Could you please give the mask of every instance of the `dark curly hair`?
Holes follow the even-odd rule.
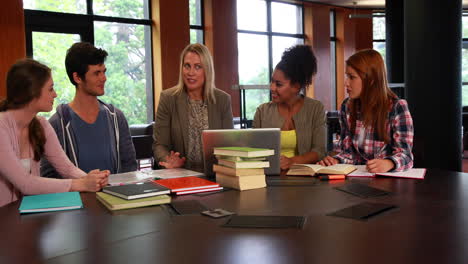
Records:
[[[88,70],[88,65],[96,65],[103,64],[108,54],[105,50],[97,48],[90,43],[84,42],[79,42],[72,45],[67,51],[65,61],[65,65],[68,77],[72,84],[76,86],[77,84],[73,78],[73,73],[76,72],[79,77],[83,80],[85,80],[85,75]]]
[[[280,61],[275,68],[281,70],[292,83],[299,83],[301,90],[303,90],[312,83],[312,77],[316,74],[317,70],[317,60],[315,56],[311,46],[305,45],[296,45],[284,51]]]

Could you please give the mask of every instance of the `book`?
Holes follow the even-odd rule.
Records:
[[[188,177],[168,179],[155,180],[155,182],[170,189],[172,193],[173,192],[179,192],[191,190],[201,189],[205,189],[210,188],[219,187],[219,184],[208,180],[193,176]]]
[[[296,175],[313,176],[316,174],[348,174],[357,169],[355,166],[350,164],[337,164],[330,166],[324,166],[316,164],[293,164],[290,168],[286,175]]]
[[[83,208],[82,201],[79,192],[65,192],[63,193],[56,193],[44,194],[36,195],[24,196],[21,202],[19,209],[20,213],[34,213],[43,212],[58,211],[78,209]]]
[[[97,192],[96,197],[105,207],[112,211],[133,208],[149,206],[154,205],[167,204],[171,202],[171,197],[167,195],[162,195],[150,197],[131,200],[127,200],[102,192]]]
[[[198,189],[189,190],[185,191],[179,191],[174,194],[178,195],[192,194],[196,193],[209,192],[223,190],[223,187],[219,186],[221,187],[206,188]]]
[[[220,165],[214,164],[213,165],[213,171],[227,175],[234,176],[240,176],[259,175],[264,175],[264,169],[262,168],[258,168],[240,169],[232,168]]]
[[[266,184],[265,175],[255,175],[239,177],[233,176],[225,175],[221,173],[216,173],[216,180],[220,185],[224,187],[228,187],[239,190],[243,191],[244,190],[262,188],[266,187]]]
[[[129,200],[134,199],[147,197],[161,195],[170,193],[170,189],[160,185],[153,182],[146,182],[144,183],[128,184],[124,185],[103,187],[103,192],[117,196],[121,198]]]
[[[222,160],[237,161],[264,161],[268,158],[266,157],[245,157],[231,156],[219,155],[215,155],[217,160],[224,159]]]
[[[274,155],[274,150],[272,149],[257,148],[243,147],[217,147],[215,148],[214,149],[214,155],[236,156],[239,157],[264,157]]]
[[[114,174],[109,175],[109,180],[108,184],[112,186],[122,185],[150,181],[156,178],[164,179],[194,176],[204,176],[204,174],[200,172],[195,171],[182,168],[176,168],[172,169],[147,170],[140,171],[136,171],[124,173]]]
[[[244,168],[268,168],[270,165],[269,161],[236,161],[224,160],[220,159],[219,161],[218,159],[218,164],[226,166],[232,168],[237,168],[235,169]]]
[[[374,177],[378,176],[393,177],[403,178],[416,179],[424,179],[426,171],[426,169],[422,168],[413,168],[406,171],[398,172],[375,173],[373,173],[367,172],[366,165],[357,165],[356,167],[357,169],[353,172],[347,175],[349,177]]]

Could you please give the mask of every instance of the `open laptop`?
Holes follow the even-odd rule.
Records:
[[[263,128],[261,129],[231,129],[209,130],[203,130],[202,135],[205,174],[208,176],[214,176],[213,166],[217,161],[215,156],[213,153],[213,148],[218,147],[227,147],[231,146],[238,147],[249,147],[274,149],[275,155],[267,157],[271,167],[265,169],[265,175],[280,175],[280,128]]]

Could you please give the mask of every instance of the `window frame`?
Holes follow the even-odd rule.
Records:
[[[292,3],[287,1],[275,0],[263,0],[266,4],[266,27],[266,31],[246,30],[237,28],[237,34],[241,33],[246,34],[258,35],[267,36],[268,44],[268,74],[269,82],[271,82],[271,77],[273,73],[273,37],[289,37],[293,38],[300,39],[304,42],[306,36],[304,32],[304,5],[301,3]],[[272,7],[271,3],[278,3],[292,5],[297,6],[301,8],[301,14],[302,34],[294,33],[273,32],[272,28],[272,13],[271,11]],[[247,128],[251,126],[252,120],[248,120],[246,116],[246,102],[245,89],[252,89],[253,86],[262,87],[266,85],[258,84],[253,84],[251,85],[239,85],[240,96],[241,100],[240,105],[240,110],[241,128]],[[271,90],[268,97],[271,102]]]
[[[154,76],[153,72],[154,64],[153,60],[152,25],[151,0],[145,0],[143,3],[147,5],[148,19],[141,19],[96,15],[94,15],[93,8],[93,0],[86,0],[87,9],[86,7],[87,14],[64,13],[52,11],[24,9],[25,32],[26,44],[26,53],[28,57],[33,57],[33,32],[79,34],[82,40],[90,43],[95,44],[94,33],[94,22],[103,22],[127,24],[150,26],[149,35],[145,42],[145,53],[151,59],[146,65],[146,101],[147,107],[146,116],[147,122],[154,121]]]
[[[205,44],[205,29],[204,31],[205,26],[204,1],[205,0],[199,0],[200,2],[200,13],[201,25],[194,25],[190,24],[189,27],[189,37],[190,35],[190,31],[193,30],[200,30],[202,33],[203,38],[202,39],[202,43],[200,44]],[[189,8],[190,10],[190,7]]]

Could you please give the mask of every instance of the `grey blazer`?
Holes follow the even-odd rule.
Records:
[[[298,154],[301,155],[307,152],[316,152],[321,160],[325,156],[326,148],[326,118],[323,104],[319,101],[308,97],[304,97],[304,103],[301,109],[292,117],[296,128]],[[281,128],[283,125],[285,120],[279,113],[277,103],[269,102],[261,105],[257,108],[253,122],[253,128]]]
[[[188,146],[188,95],[185,91],[176,95],[173,94],[176,88],[172,87],[163,91],[161,95],[155,121],[153,135],[154,140],[153,147],[154,157],[157,163],[164,160],[168,153],[172,150],[180,153],[182,157],[186,157]],[[231,104],[231,99],[230,95],[223,91],[215,88],[214,93],[216,101],[215,104],[208,102],[208,117],[209,129],[233,129],[233,118]]]

